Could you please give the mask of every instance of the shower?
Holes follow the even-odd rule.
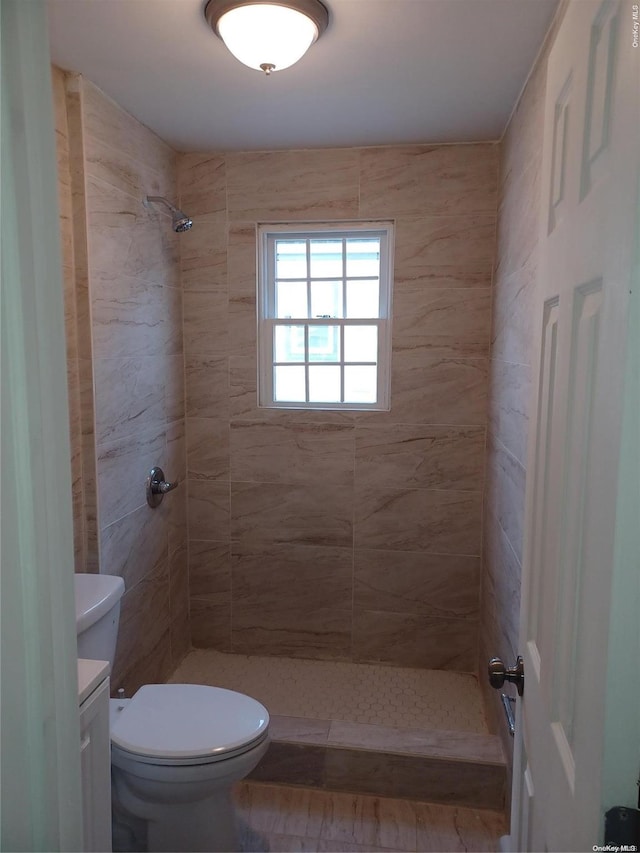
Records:
[[[182,233],[191,229],[193,223],[191,218],[187,216],[184,212],[178,209],[163,197],[157,196],[147,196],[144,202],[146,207],[150,203],[155,203],[159,202],[165,205],[171,211],[172,217],[172,224],[173,230],[177,233]]]

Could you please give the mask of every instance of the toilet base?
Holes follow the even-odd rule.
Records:
[[[130,790],[124,797],[135,810],[136,814],[124,805],[118,791],[118,782],[114,779],[113,802],[113,853],[185,853],[205,851],[212,853],[222,853],[240,850],[233,802],[229,790],[221,790],[205,799],[194,802],[170,804],[132,803]],[[140,818],[141,811],[146,815]]]

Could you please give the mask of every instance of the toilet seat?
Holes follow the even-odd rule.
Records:
[[[141,763],[175,766],[205,764],[229,759],[254,749],[268,737],[269,714],[262,704],[243,694],[221,688],[190,684],[160,684],[142,686],[132,699],[123,703],[113,700],[114,707],[124,704],[123,710],[114,710],[111,719],[111,738],[113,751]]]

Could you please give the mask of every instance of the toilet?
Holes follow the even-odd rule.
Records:
[[[132,698],[110,700],[113,831],[114,851],[233,851],[239,848],[231,790],[233,784],[248,775],[266,752],[269,741],[269,714],[262,704],[243,694],[221,688],[190,684],[149,684],[141,687]],[[121,598],[125,584],[120,577],[98,574],[75,574],[76,618],[79,657],[114,662]]]

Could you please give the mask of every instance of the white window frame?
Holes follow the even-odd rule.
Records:
[[[394,223],[390,221],[378,222],[350,222],[335,223],[294,223],[262,224],[258,225],[257,257],[258,406],[267,408],[363,411],[385,411],[390,409],[391,392],[390,388],[391,368]],[[346,239],[371,236],[380,237],[380,295],[378,316],[370,318],[276,318],[275,265],[275,241],[284,235],[289,239],[307,240],[323,236]],[[302,325],[339,326],[342,342],[346,326],[378,326],[377,375],[377,400],[373,403],[339,402],[283,402],[274,400],[274,330],[277,325]],[[308,392],[308,368],[315,363],[308,360],[300,363],[305,366]],[[344,367],[344,347],[341,345],[341,374]],[[343,260],[342,282],[346,280],[346,268]],[[311,280],[308,269],[307,287],[309,291]]]

